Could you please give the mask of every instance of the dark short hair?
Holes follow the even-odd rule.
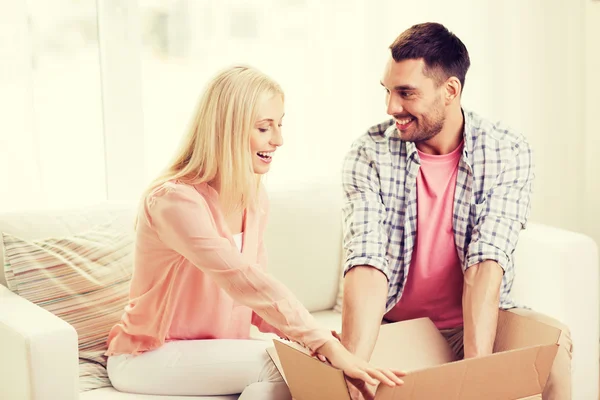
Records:
[[[465,83],[465,77],[470,65],[470,58],[466,47],[460,39],[441,24],[429,22],[415,25],[400,34],[390,46],[393,59],[398,62],[408,59],[423,59],[425,64],[424,74],[437,81],[438,86],[452,75],[459,79],[463,88]]]

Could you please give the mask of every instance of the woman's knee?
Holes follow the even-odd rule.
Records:
[[[128,355],[120,355],[118,356],[110,356],[107,361],[107,370],[108,376],[112,386],[117,390],[121,392],[132,393],[132,389],[128,383],[131,382],[131,379],[127,379],[127,373],[123,369]]]

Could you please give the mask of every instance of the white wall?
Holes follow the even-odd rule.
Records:
[[[465,42],[473,59],[465,87],[464,105],[492,119],[501,119],[524,133],[532,143],[536,156],[537,171],[532,220],[592,234],[600,241],[600,214],[595,208],[600,190],[596,173],[600,168],[591,151],[598,146],[594,115],[598,105],[597,48],[598,3],[591,0],[505,0],[501,2],[473,0],[402,2],[395,0],[366,1],[268,0],[257,2],[140,1],[140,7],[124,7],[114,0],[95,1],[78,2],[62,0],[51,15],[98,22],[100,38],[78,52],[52,53],[45,40],[54,32],[42,1],[3,4],[0,51],[3,55],[0,98],[8,117],[0,120],[0,138],[22,150],[23,167],[10,177],[21,186],[16,195],[10,186],[0,190],[0,197],[12,199],[7,208],[89,201],[103,197],[129,199],[166,164],[180,139],[203,85],[218,69],[237,61],[256,65],[279,81],[286,91],[285,145],[278,153],[267,183],[274,185],[296,184],[312,180],[338,181],[341,161],[352,140],[386,117],[379,80],[389,44],[403,30],[417,22],[436,21],[445,24]],[[145,29],[146,19],[157,8],[167,16],[167,53],[150,47]],[[10,169],[16,159],[0,148],[1,169]],[[28,70],[30,58],[48,53],[36,71]],[[74,182],[85,187],[78,197],[68,193]],[[26,9],[31,8],[33,32],[27,30]],[[76,48],[78,40],[69,36],[66,43]],[[56,97],[48,95],[47,86],[55,89]],[[241,20],[257,22],[242,28]],[[202,17],[206,19],[201,25],[193,23]],[[23,132],[18,140],[11,132]]]
[[[586,159],[585,170],[585,191],[583,197],[586,201],[584,212],[584,232],[593,237],[598,245],[600,245],[600,157],[598,153],[600,146],[600,124],[599,120],[600,112],[600,1],[587,0],[585,4],[585,82],[586,86],[585,97],[585,155]]]
[[[4,112],[0,124],[0,169],[9,172],[0,191],[2,209],[92,202],[107,197],[114,199],[130,199],[165,165],[179,141],[204,83],[220,68],[238,62],[253,64],[277,79],[286,91],[285,146],[279,151],[267,183],[274,185],[300,184],[312,180],[338,181],[342,159],[351,142],[370,126],[386,118],[379,78],[388,53],[387,47],[400,32],[415,23],[437,20],[455,32],[467,45],[473,62],[465,84],[464,105],[490,118],[502,120],[527,135],[534,148],[537,175],[531,220],[590,234],[600,243],[600,160],[593,153],[600,145],[597,118],[600,88],[600,2],[592,0],[505,0],[501,2],[470,0],[411,2],[388,0],[317,1],[309,0],[220,3],[183,0],[168,3],[141,1],[140,8],[113,0],[60,1],[50,14],[43,0],[10,2],[2,5],[0,32],[0,103]],[[167,16],[167,53],[150,47],[143,25],[157,8]],[[198,17],[205,17],[204,24],[194,24]],[[99,38],[88,36],[99,28]],[[81,33],[71,27],[81,23]]]
[[[505,0],[501,2],[460,0],[454,1],[401,2],[390,0],[386,4],[387,15],[373,9],[367,19],[367,54],[373,60],[367,64],[364,80],[368,115],[371,124],[377,120],[376,115],[383,115],[383,96],[377,82],[382,67],[383,51],[401,31],[416,23],[430,21],[443,23],[463,40],[470,53],[472,66],[467,76],[463,101],[465,106],[493,120],[502,120],[526,135],[534,148],[537,176],[533,203],[532,220],[581,232],[583,220],[582,198],[584,187],[583,171],[586,167],[584,156],[584,142],[583,3],[569,0]]]

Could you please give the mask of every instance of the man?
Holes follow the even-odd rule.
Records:
[[[343,312],[342,342],[348,349],[364,359],[370,358],[382,321],[398,321],[429,316],[460,357],[470,358],[492,354],[499,307],[562,328],[560,348],[543,395],[544,399],[570,399],[571,340],[567,328],[551,318],[517,307],[509,297],[514,275],[513,255],[520,231],[525,227],[530,211],[530,199],[534,175],[531,148],[524,137],[501,125],[491,123],[475,114],[462,109],[460,100],[470,62],[468,52],[461,40],[438,23],[424,23],[409,28],[394,41],[381,83],[386,94],[387,113],[393,118],[373,127],[355,142],[344,163],[343,183],[346,200],[344,207],[344,245],[346,253]],[[350,385],[353,399],[372,398],[373,388]]]

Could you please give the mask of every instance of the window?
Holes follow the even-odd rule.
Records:
[[[9,2],[2,5],[0,33],[6,40],[0,42],[3,70],[0,76],[0,106],[3,111],[0,121],[0,169],[3,173],[0,194],[1,211],[23,208],[59,207],[96,202],[105,199],[105,188],[102,107],[96,4],[96,0],[63,0],[50,3],[40,0],[32,0],[25,2]]]

